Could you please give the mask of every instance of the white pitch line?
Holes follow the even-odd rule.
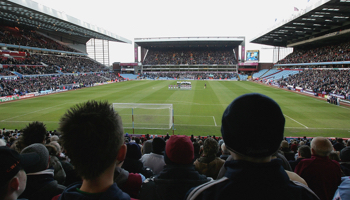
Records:
[[[288,117],[288,118],[297,123],[303,126],[307,129],[309,128],[303,124],[288,116],[284,114],[284,116]]]
[[[216,127],[217,126],[216,121],[214,115],[213,118],[214,121]]]
[[[14,117],[2,120],[0,121],[3,122],[7,120],[13,119],[19,117],[27,115],[38,112],[49,109],[60,106],[68,103],[63,103],[65,104],[62,104],[46,108],[39,110],[38,110],[28,113],[21,115],[16,116]]]
[[[308,129],[319,130],[349,130],[350,128],[312,128],[308,127]],[[286,127],[284,128],[291,129],[305,129],[302,127]]]

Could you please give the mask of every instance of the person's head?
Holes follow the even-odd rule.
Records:
[[[26,174],[25,169],[34,165],[36,165],[39,160],[39,156],[36,153],[24,154],[21,155],[16,151],[4,146],[0,147],[0,158],[1,162],[0,169],[0,199],[16,199],[25,190],[27,177]]]
[[[289,147],[289,145],[287,141],[285,140],[284,139],[281,143],[281,149],[288,149]]]
[[[48,144],[44,146],[46,147],[48,151],[50,156],[58,156],[58,153],[56,147],[51,144]]]
[[[59,139],[60,138],[56,135],[50,137],[50,142],[56,141],[56,143]]]
[[[35,121],[31,123],[30,123],[24,128],[22,129],[22,133],[20,138],[20,142],[21,148],[25,148],[25,147],[35,143],[46,143],[45,139],[46,137],[47,131],[45,125],[41,122]]]
[[[0,146],[6,146],[7,144],[7,143],[4,139],[0,139]]]
[[[324,156],[329,156],[329,155],[333,149],[332,143],[327,138],[323,137],[315,137],[311,142],[311,150],[313,155]]]
[[[245,159],[252,162],[269,162],[271,159],[271,155],[278,150],[283,139],[285,119],[281,109],[275,101],[264,95],[256,93],[249,94],[246,94],[239,97],[229,104],[223,114],[222,120],[221,133],[227,149],[231,151],[232,156],[241,157],[238,159]]]
[[[78,175],[84,179],[89,180],[93,180],[97,178],[113,165],[124,160],[126,152],[126,146],[122,143],[124,142],[122,121],[120,117],[114,110],[111,104],[107,102],[99,102],[92,100],[87,102],[76,105],[72,107],[61,117],[59,125],[59,130],[61,134],[60,140],[67,156],[71,159],[71,163],[74,165]]]
[[[56,148],[57,154],[58,155],[62,152],[61,147],[59,143],[55,141],[51,142],[49,144],[54,146]]]
[[[40,156],[38,157],[40,158],[38,162],[35,166],[29,167],[26,168],[26,172],[29,173],[33,173],[40,172],[46,170],[49,166],[49,152],[45,146],[46,145],[44,145],[40,143],[36,143],[28,146],[21,151],[21,154],[34,153],[35,153]]]
[[[209,137],[204,141],[203,148],[203,153],[207,156],[214,156],[218,153],[219,147],[218,142],[214,139],[210,137]]]
[[[346,146],[350,146],[350,139],[348,139],[346,143]]]
[[[153,139],[152,146],[152,153],[160,154],[164,154],[163,153],[165,149],[165,144],[166,144],[164,140],[164,139],[157,137]]]
[[[337,138],[337,143],[339,143],[343,144],[343,139],[341,138]]]
[[[193,163],[194,155],[194,148],[190,138],[187,136],[174,135],[169,138],[169,139],[166,144],[164,156],[164,160],[167,165],[186,165],[191,164]]]
[[[152,140],[148,140],[144,142],[143,145],[142,150],[142,154],[148,154],[152,152]]]
[[[134,142],[131,142],[126,144],[127,148],[127,150],[126,157],[132,159],[138,160],[140,159],[142,155],[141,152],[141,148],[138,144]]]
[[[311,158],[311,151],[310,147],[306,145],[303,145],[299,147],[298,150],[298,156],[304,158]]]

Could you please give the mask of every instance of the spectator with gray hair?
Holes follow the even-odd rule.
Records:
[[[341,169],[338,161],[330,160],[328,156],[329,156],[333,149],[332,142],[331,144],[330,140],[324,137],[315,137],[311,142],[311,150],[312,154],[311,158],[301,160],[294,170],[300,176],[307,182],[309,187],[319,196],[321,200],[328,200],[332,198],[338,186],[341,182]]]

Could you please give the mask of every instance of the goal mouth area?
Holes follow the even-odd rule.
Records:
[[[173,104],[164,104],[142,103],[113,103],[113,109],[121,116],[124,128],[133,129],[171,129],[173,126]]]

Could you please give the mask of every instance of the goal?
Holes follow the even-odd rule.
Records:
[[[170,129],[174,126],[173,113],[173,104],[159,104],[137,103],[113,103],[113,107],[116,112],[122,117],[123,125],[124,128],[141,129]]]

